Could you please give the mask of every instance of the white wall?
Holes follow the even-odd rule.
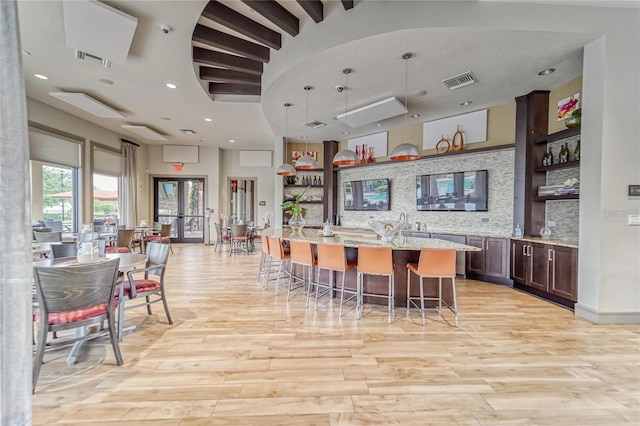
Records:
[[[239,150],[221,150],[221,167],[220,171],[221,175],[220,184],[220,212],[226,216],[230,216],[230,204],[228,180],[236,178],[255,179],[256,183],[256,206],[255,219],[256,225],[263,226],[266,212],[274,212],[274,208],[279,208],[279,205],[274,207],[274,202],[275,169],[273,166],[267,167],[239,167]],[[259,206],[260,201],[265,201],[265,206]],[[278,163],[276,159],[272,158],[272,163]]]
[[[70,134],[85,140],[83,149],[82,170],[80,189],[82,196],[79,215],[81,223],[88,223],[93,221],[91,199],[92,194],[90,185],[91,177],[91,172],[89,168],[91,156],[90,140],[119,150],[121,146],[120,138],[124,138],[134,141],[134,139],[118,134],[89,122],[30,98],[27,98],[27,114],[29,122]],[[146,148],[142,143],[138,151],[138,178],[139,186],[138,209],[140,213],[145,213],[148,199],[148,188],[145,171],[146,167]]]
[[[152,188],[154,177],[170,177],[201,178],[205,178],[205,207],[209,207],[213,209],[213,217],[220,212],[219,190],[220,186],[220,167],[221,151],[219,148],[199,147],[199,163],[184,163],[182,172],[175,172],[173,168],[173,163],[164,163],[162,160],[162,145],[153,146],[149,145],[147,148],[147,168],[142,172],[146,172],[143,178],[148,186]],[[150,194],[145,200],[146,216],[140,216],[142,219],[153,220],[153,201],[152,190],[150,190]],[[215,239],[215,231],[211,228],[211,238]],[[205,241],[208,241],[205,235]]]

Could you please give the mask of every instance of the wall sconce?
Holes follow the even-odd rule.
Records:
[[[183,168],[183,163],[173,163],[173,167],[175,172],[182,172]]]

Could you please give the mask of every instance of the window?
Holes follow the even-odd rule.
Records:
[[[77,230],[77,169],[31,161],[32,187],[32,221],[36,223],[41,220],[46,221],[61,221],[63,231],[70,232]]]
[[[119,197],[119,177],[109,175],[93,173],[93,214],[94,222],[101,224],[119,224],[119,219],[118,203]]]

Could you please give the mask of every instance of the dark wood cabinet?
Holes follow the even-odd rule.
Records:
[[[560,246],[550,246],[550,258],[551,258],[549,278],[549,292],[558,296],[566,298],[572,301],[577,301],[577,249]]]
[[[467,252],[467,266],[466,268],[467,274],[480,276],[484,279],[490,278],[505,279],[509,279],[508,262],[508,249],[507,240],[503,238],[467,236],[467,245],[477,247],[481,249],[480,251],[471,251]]]
[[[577,300],[577,249],[558,245],[523,241],[524,240],[511,240],[511,277],[517,287],[532,289],[534,293],[571,307]]]

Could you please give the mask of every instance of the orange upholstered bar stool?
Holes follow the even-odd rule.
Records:
[[[419,264],[411,263],[407,263],[407,313],[410,309],[411,304],[421,311],[422,319],[422,325],[425,326],[425,313],[424,300],[434,300],[438,302],[438,312],[442,317],[442,307],[443,303],[454,314],[455,326],[458,327],[458,315],[456,297],[455,276],[456,278],[456,251],[447,249],[422,249],[420,255]],[[424,278],[438,278],[438,292],[437,297],[424,297]],[[453,298],[451,307],[442,298],[442,278],[447,278],[451,280]],[[410,289],[411,273],[415,273],[420,279],[419,287],[420,296],[411,296]],[[420,306],[416,305],[416,300],[420,300]]]
[[[303,288],[311,283],[313,279],[313,269],[317,264],[317,262],[310,242],[298,240],[289,240],[290,250],[290,269],[289,273],[290,277],[287,300],[289,300],[291,291],[294,288],[302,287]],[[294,264],[303,265],[303,273],[302,277],[297,277],[293,275],[293,270]]]
[[[340,311],[339,315],[342,316],[345,289],[344,286],[346,273],[357,266],[357,261],[347,261],[345,247],[342,245],[334,245],[317,243],[317,277],[315,282],[310,284],[307,296],[307,308],[309,303],[309,298],[311,287],[315,286],[316,292],[316,304],[315,308],[317,311],[319,293],[321,287],[325,290],[323,294],[330,292],[333,289],[331,279],[329,283],[320,283],[320,270],[325,269],[331,271],[335,271],[342,272],[342,279],[340,289]],[[357,291],[345,291],[351,294],[347,301],[357,296]]]
[[[280,281],[282,274],[289,275],[289,271],[284,267],[285,262],[290,261],[290,253],[285,251],[280,238],[273,236],[268,236],[268,249],[270,258],[274,260],[279,261],[278,273],[277,278],[275,289],[275,295],[277,295]],[[268,283],[271,270],[271,266],[267,271],[267,276],[265,282],[265,289]]]
[[[259,282],[263,279],[266,272],[267,267],[270,266],[270,261],[268,249],[268,239],[266,235],[260,235],[261,241],[262,251],[257,276],[257,281]]]
[[[392,257],[392,249],[389,247],[364,247],[362,246],[358,248],[357,273],[357,292],[358,296],[356,312],[359,318],[362,314],[363,298],[365,296],[371,297],[386,298],[388,307],[388,323],[392,322],[394,298],[394,267]],[[364,293],[364,275],[371,275],[388,276],[388,291],[386,295],[382,294],[378,294]]]

